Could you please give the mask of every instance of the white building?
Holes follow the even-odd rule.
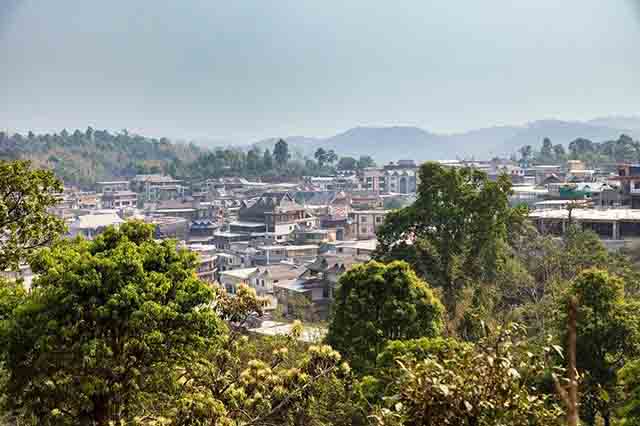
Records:
[[[71,236],[75,236],[80,235],[90,240],[103,231],[107,226],[118,226],[125,222],[115,213],[99,213],[95,214],[83,215],[79,216],[70,224],[69,228]]]

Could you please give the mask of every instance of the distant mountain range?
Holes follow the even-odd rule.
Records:
[[[640,116],[623,117],[613,116],[584,121],[539,120],[520,126],[503,126],[477,129],[462,133],[446,134],[438,134],[416,127],[401,126],[387,127],[356,127],[327,138],[320,138],[300,136],[284,137],[291,149],[307,156],[312,156],[317,148],[333,149],[341,156],[351,156],[370,155],[379,162],[384,162],[402,159],[427,160],[436,160],[462,158],[488,159],[494,156],[507,156],[525,145],[539,146],[545,137],[550,138],[554,144],[561,143],[565,145],[577,138],[585,138],[598,142],[617,139],[622,133],[640,139]],[[253,144],[263,148],[271,148],[278,138],[270,138]]]

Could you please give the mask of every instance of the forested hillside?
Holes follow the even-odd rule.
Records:
[[[118,133],[112,133],[106,130],[95,130],[90,127],[84,131],[78,130],[71,132],[64,130],[58,133],[37,135],[31,132],[26,135],[18,134],[10,135],[0,131],[0,159],[22,159],[31,160],[35,166],[52,169],[66,184],[90,187],[97,181],[130,176],[137,173],[174,172],[184,164],[192,162],[202,154],[203,150],[193,144],[175,144],[164,138],[156,139],[128,133],[125,129]]]
[[[239,148],[227,147],[210,150],[191,144],[176,143],[164,138],[157,139],[130,134],[125,130],[118,133],[111,133],[106,130],[94,130],[90,127],[85,131],[75,130],[72,134],[65,130],[58,133],[37,135],[29,131],[28,135],[0,133],[0,160],[30,160],[35,167],[51,169],[67,185],[78,185],[83,188],[92,189],[96,181],[130,177],[140,173],[162,173],[185,179],[202,179],[226,176],[243,176],[252,178],[333,174],[338,169],[356,169],[376,165],[371,157],[366,155],[358,157],[342,157],[332,150],[317,149],[312,158],[293,155],[285,141],[279,140],[262,151],[261,147]]]

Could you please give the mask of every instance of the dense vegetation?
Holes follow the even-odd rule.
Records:
[[[376,259],[341,275],[326,341],[312,344],[300,342],[301,325],[295,323],[289,336],[259,337],[247,333],[247,322],[262,313],[261,302],[252,289],[242,286],[235,296],[197,280],[195,273],[196,258],[170,241],[156,242],[148,225],[134,221],[108,230],[94,240],[57,240],[46,210],[54,200],[36,197],[30,187],[13,182],[37,172],[24,163],[7,166],[0,191],[32,200],[12,218],[18,225],[2,225],[2,233],[28,227],[30,235],[46,237],[47,247],[27,249],[5,245],[6,258],[29,262],[38,275],[29,293],[18,283],[2,282],[0,288],[0,406],[5,424],[37,425],[292,425],[521,426],[577,425],[577,417],[566,415],[576,409],[584,425],[639,425],[640,273],[624,253],[609,253],[595,235],[572,226],[561,240],[540,234],[528,224],[524,212],[507,206],[503,201],[510,189],[507,182],[489,182],[486,175],[467,169],[449,169],[436,164],[423,164],[418,201],[392,214],[382,229]],[[40,218],[43,226],[20,221],[21,214]],[[44,173],[43,190],[51,175]]]
[[[0,132],[0,159],[22,159],[32,161],[35,166],[50,169],[67,184],[79,185],[85,187],[90,187],[97,181],[135,175],[137,173],[155,173],[159,172],[174,173],[184,164],[192,162],[202,153],[201,149],[192,144],[175,144],[164,138],[159,139],[130,134],[125,130],[115,134],[105,130],[95,130],[90,127],[84,131],[78,130],[71,132],[64,130],[58,133],[37,135],[31,132],[26,135],[16,134],[10,135]]]
[[[376,165],[371,156],[362,156],[357,160],[351,157],[340,157],[333,151],[326,151],[320,147],[314,154],[314,159],[299,156],[291,152],[286,141],[280,139],[274,145],[272,150],[266,148],[263,152],[257,145],[246,150],[238,148],[217,149],[202,155],[182,172],[189,177],[204,178],[226,176],[236,176],[257,177],[269,179],[287,177],[296,177],[334,174],[338,171],[351,171]]]
[[[166,138],[149,138],[129,133],[125,130],[115,134],[105,130],[95,130],[90,127],[84,131],[78,130],[71,132],[63,130],[59,133],[37,135],[31,132],[26,135],[0,133],[0,160],[29,160],[37,167],[50,169],[68,185],[77,185],[91,190],[96,181],[130,177],[136,174],[162,173],[185,179],[200,178],[215,178],[225,176],[268,177],[316,175],[335,173],[336,169],[349,170],[375,165],[370,156],[363,156],[357,160],[350,157],[338,158],[337,154],[319,149],[315,156],[315,160],[292,155],[285,140],[276,141],[272,150],[262,151],[259,147],[244,148],[218,148],[211,150],[201,148],[193,144],[175,143]]]
[[[630,137],[626,135],[622,135],[616,140],[612,140],[600,142],[594,142],[588,139],[582,138],[576,139],[569,143],[567,151],[562,144],[554,144],[549,138],[545,138],[542,143],[539,150],[535,150],[531,145],[524,146],[519,151],[522,159],[526,162],[546,164],[561,163],[569,159],[576,160],[582,160],[587,163],[590,167],[596,167],[605,163],[628,162],[640,162],[640,142],[634,140]]]

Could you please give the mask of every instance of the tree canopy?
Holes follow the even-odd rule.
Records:
[[[366,264],[357,266],[341,275],[336,293],[333,313],[327,337],[327,342],[342,353],[356,370],[362,371],[372,367],[378,354],[389,340],[410,339],[426,336],[431,337],[439,335],[443,327],[443,307],[426,283],[417,277],[406,262],[398,261],[386,264],[373,261]]]
[[[49,209],[57,204],[62,193],[63,188],[61,183],[50,170],[34,169],[28,161],[0,161],[0,236],[0,271],[9,268],[17,268],[19,263],[27,260],[38,249],[53,242],[65,229],[63,221],[49,213]]]
[[[446,167],[434,162],[428,162],[421,166],[417,199],[412,205],[389,213],[384,224],[378,232],[377,258],[382,260],[405,259],[429,282],[443,289],[445,303],[450,315],[455,312],[456,303],[462,290],[470,280],[482,280],[495,272],[497,248],[502,240],[506,239],[509,222],[519,214],[509,207],[508,198],[512,186],[504,175],[494,182],[488,180],[486,173],[470,168],[458,168]]]
[[[618,139],[599,142],[580,137],[573,140],[568,144],[568,154],[563,144],[555,144],[554,146],[549,138],[544,138],[539,151],[537,151],[530,145],[523,147],[519,150],[522,160],[527,163],[531,162],[536,163],[561,163],[569,159],[585,161],[590,167],[595,167],[599,164],[603,163],[620,162],[636,162],[640,161],[640,142],[633,140],[630,136],[622,134]]]
[[[587,269],[580,273],[568,290],[569,295],[577,298],[577,321],[577,370],[584,372],[582,413],[581,418],[589,425],[595,425],[597,412],[604,420],[605,424],[609,425],[614,414],[618,381],[617,372],[624,366],[625,362],[640,354],[640,320],[635,312],[640,308],[640,304],[627,301],[625,297],[623,280],[603,270]]]
[[[57,176],[69,185],[78,185],[85,188],[92,188],[96,181],[134,175],[138,173],[181,173],[184,165],[193,162],[205,151],[193,144],[172,143],[168,138],[150,138],[130,133],[125,130],[115,133],[104,130],[99,130],[88,127],[85,131],[77,130],[70,132],[63,130],[58,133],[35,134],[31,131],[26,137],[20,134],[8,135],[0,131],[0,159],[14,160],[18,159],[31,160],[35,166],[53,170]]]
[[[7,391],[10,408],[37,417],[42,424],[85,424],[106,425],[113,421],[130,421],[145,401],[161,391],[162,373],[191,361],[194,351],[207,346],[217,335],[220,326],[210,305],[213,300],[213,291],[195,277],[195,256],[185,250],[177,251],[173,242],[154,243],[151,226],[140,223],[124,223],[119,230],[110,227],[93,241],[78,240],[61,242],[39,253],[32,266],[37,275],[32,291],[16,309],[5,330],[3,341],[6,346],[6,367],[9,373]]]

